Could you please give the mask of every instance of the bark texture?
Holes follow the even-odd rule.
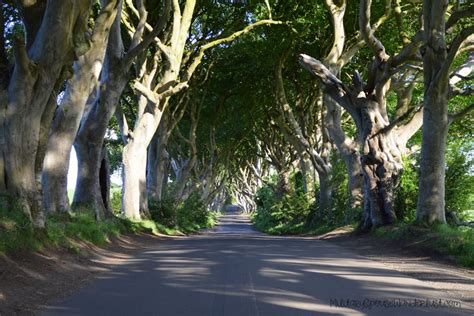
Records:
[[[167,120],[163,118],[156,133],[153,138],[148,149],[147,183],[148,195],[150,199],[159,203],[162,201],[162,196],[165,185],[165,181],[167,182],[167,175],[169,168],[169,155],[166,149],[168,138],[168,127]]]
[[[75,62],[73,67],[74,75],[68,82],[60,104],[56,110],[50,134],[42,172],[43,202],[45,210],[49,213],[54,213],[60,211],[70,211],[67,193],[67,177],[71,150],[88,99],[93,101],[97,99],[98,95],[98,82],[102,67],[110,28],[115,18],[117,11],[117,1],[108,1],[102,12],[96,20],[89,50]]]
[[[354,79],[354,86],[349,88],[345,85],[320,62],[306,55],[300,55],[300,61],[303,66],[320,79],[324,90],[331,98],[350,113],[357,127],[360,147],[362,173],[364,177],[364,214],[360,229],[364,230],[393,223],[396,217],[393,207],[394,201],[394,190],[397,185],[402,167],[402,154],[405,143],[399,135],[407,132],[405,128],[394,129],[387,116],[384,96],[377,93],[373,90],[361,90],[362,85],[357,74]],[[387,88],[386,86],[375,90],[385,92]]]
[[[336,38],[330,53],[326,59],[325,64],[307,55],[300,55],[300,62],[304,68],[320,79],[324,92],[333,102],[347,111],[351,116],[357,129],[357,144],[359,144],[360,164],[364,182],[364,211],[360,229],[364,231],[379,226],[392,224],[396,219],[394,208],[394,191],[398,183],[403,166],[402,159],[407,140],[413,135],[420,126],[420,115],[415,115],[407,122],[397,119],[390,121],[387,111],[386,97],[391,85],[391,80],[394,75],[403,71],[405,63],[419,59],[418,50],[421,43],[421,36],[418,32],[398,53],[391,56],[386,53],[384,45],[375,35],[375,31],[387,18],[392,8],[391,3],[387,2],[385,14],[371,25],[372,0],[361,0],[359,8],[359,24],[360,36],[357,43],[345,52],[343,50],[344,31],[342,22],[346,1],[337,3],[327,0],[326,5],[331,13]],[[363,82],[359,74],[354,73],[352,85],[346,86],[337,76],[341,69],[362,45],[367,45],[374,57],[368,68],[367,82]],[[353,176],[354,184],[358,182],[354,172],[357,168],[354,144],[349,142],[337,125],[333,124],[332,137],[338,141],[341,152],[346,151],[346,160]],[[335,124],[340,117],[329,100],[329,114],[335,116],[326,120]],[[402,116],[408,116],[409,111]]]
[[[14,71],[9,79],[7,104],[2,104],[1,108],[5,109],[2,129],[6,148],[3,152],[5,158],[4,173],[6,192],[32,219],[36,226],[43,227],[44,223],[42,207],[40,175],[51,118],[56,104],[55,100],[66,73],[75,58],[82,56],[88,44],[85,38],[85,32],[91,1],[66,1],[53,0],[37,2],[39,4],[47,3],[45,7],[35,7],[35,15],[31,14],[26,7],[21,7],[22,17],[27,29],[27,40],[20,38],[14,39],[15,59]]]
[[[447,0],[423,1],[424,35],[424,45],[422,49],[423,57],[424,81],[424,109],[422,147],[420,165],[420,172],[419,193],[417,209],[417,220],[431,224],[437,222],[446,223],[445,210],[445,158],[446,140],[448,128],[448,115],[449,69],[450,65],[445,37],[446,30],[445,17],[448,4]]]

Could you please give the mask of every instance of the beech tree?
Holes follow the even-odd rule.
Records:
[[[359,74],[355,73],[352,86],[345,84],[320,61],[306,55],[300,55],[300,63],[315,76],[320,79],[324,92],[348,112],[351,116],[357,128],[361,155],[361,165],[364,178],[364,214],[360,229],[364,230],[393,223],[396,219],[395,211],[393,207],[394,197],[394,190],[397,185],[403,167],[402,156],[406,148],[406,143],[421,125],[422,111],[417,111],[407,123],[403,119],[397,118],[390,120],[387,109],[387,94],[390,90],[391,80],[394,76],[401,73],[414,62],[420,59],[418,50],[421,45],[421,34],[420,30],[396,55],[388,55],[382,42],[375,36],[374,27],[371,23],[372,1],[361,0],[359,9],[359,29],[363,40],[373,54],[373,61],[369,64],[367,82],[364,82]],[[406,113],[401,118],[406,118],[410,113]],[[386,6],[391,6],[390,0]]]
[[[86,31],[91,1],[78,1],[42,0],[40,1],[16,1],[15,6],[25,27],[25,33],[18,32],[13,40],[14,52],[14,64],[12,74],[2,73],[3,85],[1,89],[0,134],[2,136],[0,186],[3,192],[18,204],[26,214],[31,217],[37,227],[44,227],[44,218],[42,207],[41,185],[40,181],[44,155],[52,119],[56,106],[56,100],[65,79],[71,75],[70,71],[73,61],[86,53],[89,48]],[[1,50],[6,48],[2,45]]]
[[[149,32],[145,34],[148,14],[144,1],[138,1],[139,9],[134,9],[133,1],[126,1],[126,8],[122,8],[116,18],[111,29],[106,54],[105,63],[101,74],[99,92],[91,102],[89,108],[84,112],[74,144],[78,161],[78,176],[72,206],[76,208],[92,209],[99,214],[106,210],[106,204],[101,193],[104,188],[100,186],[100,171],[104,161],[103,144],[110,120],[116,111],[117,105],[126,86],[130,79],[131,70],[137,57],[141,55],[155,39],[163,33],[166,27],[171,1],[163,1],[159,7],[161,13],[160,17],[153,16],[154,26]],[[124,39],[122,38],[121,21],[126,18],[123,14],[128,10],[134,12],[138,10],[137,14],[138,18],[132,22],[126,23],[129,27],[128,49],[124,53]]]
[[[205,55],[206,50],[229,42],[261,25],[281,24],[281,22],[270,20],[261,20],[251,24],[240,30],[225,36],[219,36],[215,39],[207,40],[196,48],[192,55],[187,56],[188,62],[185,58],[185,48],[193,19],[196,4],[195,0],[187,0],[182,7],[178,1],[173,1],[171,27],[169,37],[163,38],[158,41],[154,59],[163,58],[165,62],[162,68],[158,69],[158,65],[151,67],[151,71],[140,81],[136,81],[134,87],[147,99],[137,113],[137,117],[133,129],[129,129],[129,133],[133,133],[133,137],[129,137],[123,151],[123,173],[124,177],[123,194],[123,214],[130,218],[140,218],[140,187],[144,187],[144,181],[146,172],[144,158],[146,159],[146,151],[159,125],[164,112],[167,109],[170,97],[180,92],[188,87],[189,81]]]
[[[89,49],[74,62],[72,78],[67,81],[66,87],[60,103],[55,112],[47,147],[42,173],[43,199],[45,210],[49,213],[61,211],[69,211],[70,207],[67,192],[67,178],[71,150],[87,101],[92,101],[96,99],[99,86],[99,77],[101,73],[110,30],[119,9],[118,1],[103,1],[103,10],[94,23],[94,29],[91,36]]]
[[[319,186],[318,201],[321,214],[326,213],[331,209],[331,200],[333,191],[331,177],[331,165],[329,161],[329,157],[332,147],[325,127],[322,118],[324,114],[322,100],[322,95],[316,91],[305,95],[301,87],[295,98],[296,108],[300,109],[300,115],[297,117],[289,103],[285,89],[282,75],[282,71],[284,58],[281,58],[276,67],[276,98],[281,116],[277,121],[286,139],[294,146],[303,162],[307,155],[318,175]]]
[[[465,86],[460,88],[457,84],[467,78],[474,70],[472,51],[474,42],[474,28],[472,24],[460,29],[448,45],[446,36],[455,30],[462,19],[471,19],[474,14],[474,7],[471,3],[461,6],[459,2],[451,11],[450,17],[446,20],[449,1],[423,1],[423,18],[424,24],[422,53],[424,74],[424,107],[423,132],[420,167],[420,178],[417,211],[417,220],[429,223],[446,222],[445,211],[445,161],[446,141],[449,125],[455,120],[461,118],[474,108],[474,104],[469,105],[458,113],[452,114],[448,113],[448,99],[458,94],[472,96],[472,90]],[[463,50],[469,53],[467,60],[458,68],[452,69],[453,62]]]
[[[32,1],[0,1],[4,31],[0,37],[0,194],[12,209],[20,209],[39,227],[44,227],[45,215],[58,212],[91,211],[99,219],[112,215],[110,201],[110,162],[123,173],[121,216],[134,219],[156,215],[157,208],[172,206],[177,208],[195,201],[211,209],[219,209],[233,195],[243,210],[251,211],[257,208],[255,196],[263,192],[282,209],[298,210],[285,203],[303,203],[305,210],[298,219],[309,217],[308,223],[332,222],[331,211],[341,217],[363,206],[362,231],[393,223],[401,213],[395,207],[395,196],[408,154],[414,163],[408,166],[408,176],[417,177],[416,157],[420,157],[420,194],[410,193],[410,209],[418,198],[417,221],[430,223],[445,222],[445,148],[449,127],[455,122],[456,135],[466,138],[469,128],[463,119],[467,116],[472,119],[472,73],[474,68],[473,5],[465,1],[340,0],[306,1],[123,0],[79,1],[36,0]],[[77,153],[79,173],[71,207],[67,195],[67,176],[72,145]],[[348,183],[348,188],[340,188],[339,181]],[[323,216],[312,216],[318,208]],[[117,149],[110,152],[112,142]],[[457,172],[448,163],[450,172]]]

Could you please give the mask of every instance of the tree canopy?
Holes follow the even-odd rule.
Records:
[[[446,214],[472,209],[473,183],[472,167],[473,139],[472,91],[474,63],[473,4],[465,1],[359,0],[245,1],[191,0],[109,0],[93,1],[27,0],[21,1],[0,1],[3,30],[0,40],[0,192],[9,208],[25,213],[37,227],[44,227],[49,215],[64,212],[93,212],[97,220],[113,216],[161,219],[187,201],[198,201],[209,211],[216,211],[232,201],[247,211],[272,212],[279,207],[289,223],[299,218],[308,225],[357,221],[361,232],[403,220],[431,223],[446,222]],[[74,198],[70,202],[66,186],[71,147],[76,149],[79,169]],[[121,194],[111,196],[111,173],[121,172],[123,180]]]

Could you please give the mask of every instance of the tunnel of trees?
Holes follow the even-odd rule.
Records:
[[[174,226],[183,212],[192,221],[204,221],[209,213],[219,211],[227,204],[237,204],[245,212],[255,212],[256,225],[263,230],[294,233],[310,227],[356,223],[361,232],[403,221],[429,224],[450,222],[459,225],[470,225],[468,209],[473,209],[474,184],[473,169],[473,137],[474,5],[471,1],[425,0],[293,0],[16,0],[0,0],[3,31],[0,35],[0,188],[2,217],[16,213],[26,217],[36,229],[45,229],[51,216],[89,212],[100,222],[117,216],[134,220],[151,219]],[[78,173],[74,193],[68,196],[68,176],[72,148],[77,156]],[[111,181],[112,174],[120,174],[122,181],[120,190]]]

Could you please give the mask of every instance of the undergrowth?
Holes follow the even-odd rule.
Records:
[[[106,219],[101,221],[96,221],[93,212],[72,213],[74,214],[65,213],[48,216],[45,229],[36,229],[26,215],[22,212],[2,209],[0,209],[0,253],[6,253],[24,250],[39,250],[48,245],[60,246],[75,250],[73,240],[77,240],[86,241],[98,245],[103,245],[112,237],[127,233],[134,233],[143,232],[158,233],[159,231],[151,221],[145,221],[135,222],[119,218]]]
[[[149,207],[152,220],[163,228],[172,231],[179,233],[190,233],[195,232],[201,229],[213,227],[217,221],[217,213],[209,211],[201,200],[198,194],[193,194],[182,202],[177,203],[173,199],[167,198],[160,203],[150,201]]]
[[[453,256],[459,264],[467,267],[474,268],[474,228],[463,226],[456,227],[445,224],[439,224],[431,227],[423,226],[411,223],[399,223],[393,226],[380,228],[376,230],[374,234],[378,237],[395,240],[403,245],[411,246],[428,250],[443,255]]]
[[[47,217],[46,226],[44,229],[36,229],[33,225],[28,217],[22,212],[5,209],[0,209],[0,253],[7,253],[25,250],[38,251],[48,245],[64,247],[74,252],[78,251],[73,240],[79,240],[89,242],[96,245],[105,245],[111,237],[127,233],[136,234],[142,232],[154,234],[177,235],[196,231],[206,225],[196,225],[190,221],[183,223],[183,227],[169,227],[149,219],[147,220],[136,221],[125,219],[118,217],[96,221],[94,214],[91,212],[84,212],[55,214]],[[211,211],[206,217],[205,224],[209,227],[213,226],[216,221],[216,216]]]

